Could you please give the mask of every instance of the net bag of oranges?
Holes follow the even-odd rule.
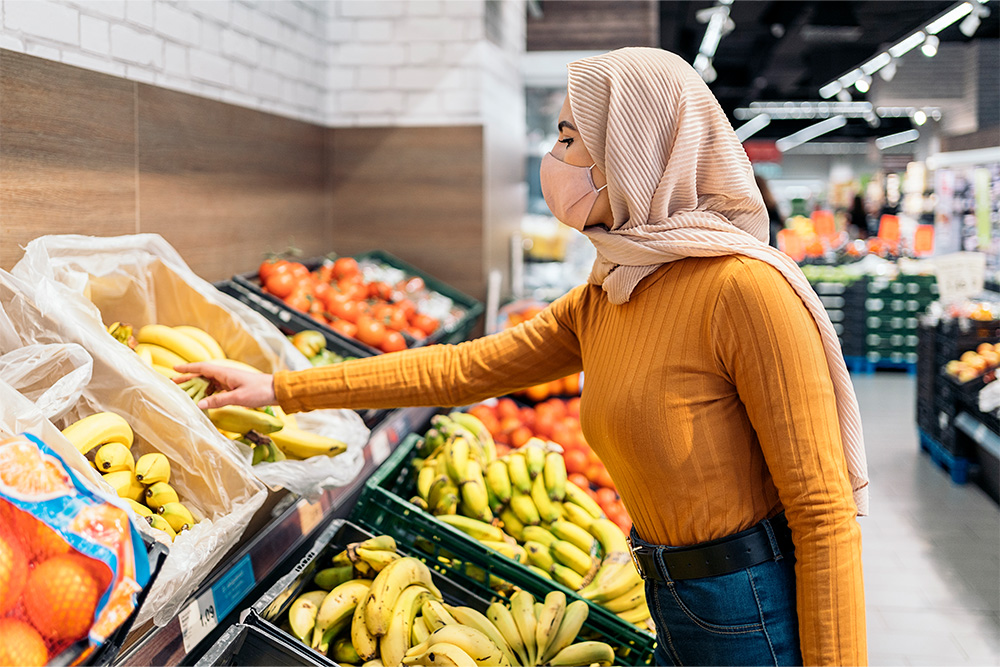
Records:
[[[137,594],[150,580],[150,569],[145,547],[124,510],[91,492],[55,452],[33,435],[24,434],[0,440],[0,665],[43,665],[58,658],[60,664],[81,664],[134,612]]]

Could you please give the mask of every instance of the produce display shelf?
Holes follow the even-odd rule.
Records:
[[[335,516],[349,512],[367,479],[390,455],[395,447],[417,426],[424,425],[434,412],[435,408],[407,408],[393,411],[373,429],[364,450],[364,466],[351,484],[326,491],[318,500],[310,502],[303,498],[289,495],[287,501],[276,506],[273,513],[276,517],[251,536],[217,567],[175,617],[165,626],[158,628],[146,626],[138,631],[143,633],[130,642],[114,662],[115,665],[171,665],[186,664],[218,639],[229,626],[238,621],[239,613],[248,606],[247,600],[254,591],[269,584],[273,574],[287,560],[295,555],[311,537]]]
[[[981,447],[996,458],[1000,458],[1000,436],[979,419],[967,412],[959,412],[953,422],[956,427],[970,437]]]
[[[562,591],[569,601],[584,599],[574,591],[553,580],[542,577],[521,564],[480,543],[459,530],[436,519],[433,515],[418,508],[407,500],[416,491],[412,463],[421,430],[417,429],[400,445],[389,459],[368,479],[362,496],[350,518],[373,533],[392,535],[398,542],[418,545],[421,557],[438,567],[442,567],[473,591],[485,597],[494,594],[490,582],[494,577],[529,592],[537,598],[542,598],[553,589]],[[613,613],[594,603],[589,602],[590,610],[587,625],[625,654],[618,657],[633,665],[651,664],[656,636],[618,617]],[[450,565],[443,564],[442,558],[450,561]]]
[[[940,443],[922,429],[918,429],[921,449],[928,452],[933,462],[949,473],[953,483],[961,485],[968,481],[973,463],[967,458],[953,455]]]

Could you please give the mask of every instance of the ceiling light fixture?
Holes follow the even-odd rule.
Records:
[[[819,122],[780,139],[776,140],[776,148],[781,152],[785,152],[795,147],[805,143],[822,135],[842,127],[847,124],[847,119],[843,116],[837,116]]]
[[[770,124],[771,118],[768,114],[759,114],[735,130],[737,137],[741,143]]]
[[[909,130],[878,138],[875,142],[876,146],[879,150],[883,150],[906,143],[914,141],[920,137],[919,132],[915,129]]]
[[[936,36],[930,34],[921,46],[921,52],[928,57],[933,57],[937,54],[940,41]]]
[[[816,101],[784,101],[752,102],[746,107],[738,107],[733,112],[734,119],[743,121],[765,114],[773,120],[808,119],[822,119],[840,115],[849,118],[862,118],[868,120],[875,116],[881,118],[897,118],[912,117],[918,112],[922,112],[929,118],[940,120],[941,112],[939,107],[926,106],[920,107],[909,106],[905,107],[873,106],[870,102],[864,101],[841,102],[820,100]]]
[[[695,15],[699,22],[708,24],[699,49],[699,53],[694,62],[694,66],[706,82],[711,83],[717,76],[711,61],[715,55],[721,38],[735,28],[735,24],[730,17],[730,6],[734,0],[720,0],[717,5],[697,11]]]
[[[928,118],[926,113],[922,110],[917,109],[912,115],[912,119],[915,124],[919,126],[925,124]]]
[[[926,34],[922,31],[918,31],[898,43],[889,48],[887,52],[892,58],[899,58],[918,46],[925,40]]]
[[[897,59],[890,57],[890,62],[878,71],[879,76],[885,81],[888,82],[892,81],[897,71]]]
[[[853,99],[850,93],[847,89],[841,89],[837,94],[837,99],[841,102],[849,102]]]
[[[860,67],[861,71],[866,75],[870,76],[892,62],[892,56],[886,52],[881,53],[865,63]]]
[[[972,2],[963,2],[948,11],[927,25],[926,32],[930,35],[935,35],[973,11],[974,8]]]
[[[820,96],[825,99],[832,97],[842,90],[843,86],[839,81],[835,80],[818,89]]]
[[[990,15],[990,11],[985,5],[979,4],[974,6],[973,10],[959,25],[960,32],[967,37],[972,37],[980,27],[982,20]]]
[[[855,88],[861,93],[867,93],[870,89],[870,87],[872,80],[870,76],[865,75],[858,79],[854,84]]]

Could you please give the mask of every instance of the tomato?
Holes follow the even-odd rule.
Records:
[[[312,294],[318,300],[325,304],[326,302],[326,296],[335,291],[327,282],[317,282],[312,290]]]
[[[310,313],[310,317],[312,317],[316,321],[322,324],[328,324],[327,318],[321,313]]]
[[[387,327],[398,332],[408,328],[407,316],[401,309],[391,305],[387,321],[385,322]]]
[[[371,298],[376,298],[385,301],[390,301],[392,298],[392,287],[386,283],[382,282],[373,282],[368,284],[368,296]]]
[[[264,261],[259,268],[259,277],[262,283],[266,282],[269,276],[273,274],[276,270],[285,265],[288,261],[277,258],[272,258]]]
[[[438,320],[428,315],[420,313],[413,317],[412,325],[421,330],[428,336],[434,333],[438,329],[439,325]]]
[[[578,475],[585,476],[586,471],[589,464],[588,458],[585,452],[577,449],[567,450],[564,454],[564,459],[566,466],[567,472],[572,475]],[[578,486],[585,487],[577,483]]]
[[[409,322],[417,313],[415,304],[409,299],[404,298],[395,303],[396,307],[403,312]]]
[[[500,398],[497,404],[497,414],[499,418],[517,417],[519,408],[513,400],[509,398]]]
[[[317,270],[315,274],[318,280],[323,283],[329,284],[334,279],[334,266],[333,262],[325,261]]]
[[[530,429],[525,426],[521,426],[513,431],[510,435],[511,443],[513,446],[518,448],[523,446],[533,435]]]
[[[341,257],[333,262],[333,274],[337,279],[341,279],[356,276],[360,276],[360,270],[357,262],[354,258],[348,257]]]
[[[581,399],[579,397],[575,397],[570,399],[566,402],[567,412],[568,415],[575,418],[579,418],[580,412],[580,403]]]
[[[306,292],[297,289],[285,299],[285,303],[292,308],[304,312],[308,312],[310,308],[311,304],[310,298]]]
[[[366,344],[374,347],[378,347],[383,343],[386,333],[385,326],[373,318],[367,315],[359,317],[357,322],[358,328],[357,339]]]
[[[339,290],[353,300],[358,301],[367,298],[368,288],[358,280],[347,278],[338,281],[337,286]]]
[[[296,280],[289,271],[280,270],[272,272],[265,284],[270,293],[279,298],[283,299],[291,295],[296,286]]]
[[[590,483],[586,476],[580,473],[573,473],[568,475],[567,480],[570,481],[582,489],[589,487]]]
[[[602,486],[616,491],[616,487],[610,475],[607,471],[605,467],[602,466],[594,478],[592,478],[595,483]]]
[[[407,327],[402,331],[404,332],[412,337],[416,341],[421,341],[426,338],[426,334],[421,330],[414,327]]]
[[[302,264],[298,262],[289,262],[288,267],[294,277],[299,278],[305,278],[310,276],[309,270]]]
[[[379,347],[384,352],[393,352],[406,349],[406,342],[402,335],[397,331],[387,331],[382,343]]]
[[[617,493],[612,489],[603,486],[596,491],[597,497],[597,501],[606,514],[609,514],[609,508],[615,505],[618,501]]]
[[[357,325],[349,321],[342,319],[336,319],[331,322],[329,326],[334,330],[350,338],[355,338],[358,331]]]
[[[344,298],[335,300],[331,298],[328,303],[328,309],[331,314],[340,319],[352,323],[357,323],[361,314],[357,302]]]

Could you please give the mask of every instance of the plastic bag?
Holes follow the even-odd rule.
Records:
[[[44,442],[27,434],[0,440],[0,565],[0,625],[3,638],[0,662],[7,664],[79,663],[107,640],[135,611],[136,595],[149,582],[150,568],[145,548],[126,511],[101,496],[93,494]]]
[[[109,336],[96,318],[97,310],[88,302],[66,291],[62,285],[39,279],[31,285],[0,270],[0,338],[6,349],[17,340],[21,346],[72,342],[81,345],[93,358],[93,376],[72,408],[54,424],[60,428],[95,412],[112,411],[124,417],[134,431],[133,456],[158,450],[169,458],[172,470],[171,484],[199,522],[192,528],[178,535],[136,621],[141,624],[152,617],[159,626],[169,622],[198,585],[239,539],[256,510],[265,502],[267,492],[254,476],[238,450],[219,435],[183,392],[147,369],[135,353]],[[69,452],[59,451],[69,467],[87,476],[88,461],[66,441]],[[140,530],[154,539],[164,539],[164,534],[140,523]],[[37,383],[56,383],[61,376],[55,371],[52,375],[34,378]],[[97,482],[103,490],[111,488],[98,476]],[[18,368],[9,365],[8,372],[17,374]]]
[[[0,355],[0,377],[36,405],[42,414],[50,420],[63,416],[81,396],[83,389],[92,379],[93,359],[80,345],[72,344],[31,345]],[[55,372],[62,376],[53,383],[39,380],[43,377],[50,378]]]
[[[303,370],[312,366],[276,327],[248,306],[223,293],[191,271],[175,250],[159,235],[141,234],[111,238],[68,235],[46,236],[31,241],[12,273],[33,284],[53,280],[70,292],[86,298],[90,311],[83,324],[96,328],[117,321],[130,323],[136,330],[145,324],[156,323],[172,326],[187,324],[201,327],[218,340],[227,356],[268,372],[284,369]],[[363,449],[369,433],[360,417],[351,410],[321,410],[297,416],[300,427],[347,443],[347,452],[333,458],[321,456],[302,461],[291,460],[253,465],[253,473],[272,489],[282,488],[313,499],[325,489],[347,485],[359,474],[364,463]],[[252,448],[233,442],[249,465],[252,458]],[[164,386],[171,383],[146,367],[141,371]]]

